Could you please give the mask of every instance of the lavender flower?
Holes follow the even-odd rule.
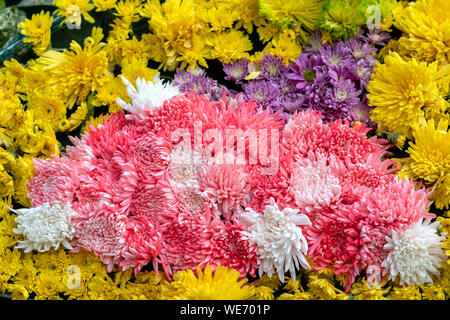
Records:
[[[360,96],[361,91],[356,89],[352,81],[350,80],[346,80],[344,81],[338,81],[335,86],[327,89],[326,98],[325,102],[329,105],[330,108],[336,109],[340,109],[346,111],[350,107],[355,105],[360,102],[359,94]]]
[[[276,56],[264,53],[264,57],[260,60],[261,66],[261,70],[260,77],[270,81],[278,81],[288,72],[288,68],[283,62],[281,57]]]
[[[382,32],[381,29],[372,29],[374,30],[370,30],[370,31],[366,37],[366,40],[369,44],[374,45],[385,45],[386,41],[390,39],[390,34],[386,32]]]
[[[349,48],[354,59],[359,60],[363,59],[368,60],[373,60],[373,53],[377,50],[372,46],[367,43],[360,42],[355,39],[349,39],[349,40],[345,42],[346,46]]]
[[[312,83],[316,76],[316,72],[323,66],[323,62],[320,56],[313,56],[309,57],[305,54],[301,54],[298,59],[295,60],[295,63],[290,63],[289,67],[292,72],[287,75],[287,78],[297,81],[296,87],[299,89],[304,89]]]
[[[326,44],[319,49],[320,56],[325,65],[331,68],[336,67],[343,64],[348,64],[352,62],[351,50],[342,42],[338,42],[331,46],[330,44]]]
[[[330,78],[325,70],[318,69],[313,80],[301,91],[304,95],[305,100],[305,104],[309,106],[309,108],[314,109],[320,110],[323,106],[325,102],[325,98],[326,92],[330,82]]]
[[[219,85],[216,80],[206,76],[205,72],[202,70],[194,72],[188,72],[184,70],[177,69],[173,80],[173,84],[178,86],[181,92],[189,93],[194,90],[196,91],[196,94],[203,94],[207,97],[212,100],[217,100],[221,99],[224,91],[229,91],[224,87]]]
[[[349,118],[351,122],[359,121],[359,122],[367,124],[367,125],[372,126],[376,124],[370,119],[370,112],[371,108],[368,106],[367,99],[364,99],[357,104],[351,107],[348,112],[348,118]]]
[[[320,31],[316,30],[315,32],[310,38],[307,45],[304,46],[303,49],[302,53],[308,55],[317,54],[322,45],[322,36]]]
[[[233,81],[237,84],[242,84],[242,83],[245,78],[249,73],[249,61],[245,58],[242,59],[231,64],[223,64],[223,70],[226,74],[225,79],[228,80]]]
[[[255,80],[247,83],[243,85],[244,92],[247,100],[252,100],[258,104],[262,108],[269,108],[273,111],[278,110],[280,105],[280,92],[279,87],[275,84],[269,81],[261,80]]]

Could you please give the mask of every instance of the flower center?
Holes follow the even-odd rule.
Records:
[[[254,98],[258,100],[264,100],[266,97],[263,91],[258,91],[254,94]]]
[[[313,82],[314,79],[316,75],[315,71],[311,69],[309,69],[303,72],[303,78],[308,82]]]
[[[341,58],[339,56],[335,55],[334,55],[330,57],[329,62],[332,65],[337,65],[341,63]]]
[[[338,89],[336,93],[336,99],[339,101],[343,101],[347,99],[348,94],[346,90],[342,89]]]

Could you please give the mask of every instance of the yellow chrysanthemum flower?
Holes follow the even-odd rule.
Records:
[[[123,22],[128,25],[131,25],[131,23],[136,22],[140,20],[140,18],[139,14],[142,9],[141,4],[142,6],[142,0],[125,0],[123,1],[118,1],[115,6],[116,13],[113,14],[119,17],[120,17]]]
[[[436,61],[441,65],[447,65],[450,61],[450,18],[448,14],[450,11],[450,2],[447,0],[419,0],[416,2],[410,2],[406,8],[399,8],[394,11],[395,26],[401,30],[403,34],[399,41],[400,44],[410,51],[411,55],[423,61],[430,62]]]
[[[94,23],[95,21],[94,19],[88,12],[94,9],[94,5],[88,0],[54,0],[53,3],[57,8],[54,12],[65,18],[63,22],[68,23],[74,27],[71,28],[80,28],[82,19],[83,18],[90,23]]]
[[[253,46],[250,40],[247,35],[242,32],[235,29],[231,29],[222,33],[217,33],[211,34],[210,38],[207,41],[208,46],[210,46],[210,59],[217,59],[223,63],[229,63],[233,61],[241,59],[249,56],[248,52],[252,50]]]
[[[106,11],[115,7],[116,3],[116,0],[92,0],[92,2],[94,5],[96,9],[95,11],[100,12]]]
[[[219,265],[213,273],[211,266],[207,266],[204,270],[197,268],[197,276],[192,270],[180,271],[175,274],[172,282],[165,281],[162,285],[160,299],[165,300],[246,300],[251,298],[254,294],[253,287],[246,285],[247,279],[238,280],[241,276],[238,271]]]
[[[294,31],[289,29],[286,29],[274,36],[271,42],[265,47],[264,51],[270,54],[278,56],[282,58],[283,62],[287,65],[291,62],[298,58],[302,51],[302,47],[297,43]]]
[[[385,295],[389,292],[389,288],[385,289],[383,287],[385,286],[386,282],[380,284],[372,283],[367,282],[364,278],[362,280],[353,284],[349,293],[355,296],[355,300],[386,300]]]
[[[136,276],[135,282],[129,282],[123,287],[121,287],[121,294],[120,298],[127,300],[156,300],[160,294],[161,288],[160,283],[163,278],[162,274],[157,275],[154,271],[140,271]]]
[[[320,14],[326,2],[325,0],[287,0],[289,1],[281,0],[258,0],[259,10],[260,14],[267,19],[274,22],[283,27],[289,27],[300,26],[309,32],[314,31],[317,25]]]
[[[55,277],[59,277],[61,279],[66,274],[69,263],[68,255],[64,249],[60,249],[56,250],[52,249],[51,250],[34,255],[34,259],[36,268],[38,268],[41,272],[45,270],[47,272],[54,274]]]
[[[54,131],[57,132],[59,123],[66,115],[66,108],[62,99],[48,92],[40,91],[36,91],[30,98],[29,96],[27,107],[33,110],[35,118],[42,119],[51,125]]]
[[[434,201],[437,209],[448,208],[450,203],[450,142],[448,129],[449,119],[442,119],[435,127],[435,121],[432,119],[426,123],[414,125],[413,135],[414,141],[411,142],[407,152],[411,156],[407,158],[397,159],[401,165],[401,171],[398,173],[399,177],[406,177],[413,180],[419,180],[431,188],[433,192],[430,199]]]
[[[119,299],[120,293],[120,288],[118,287],[120,276],[115,277],[114,281],[107,275],[95,275],[88,283],[88,290],[89,298],[93,300],[115,300]],[[120,275],[117,272],[116,275]]]
[[[71,114],[68,120],[70,122],[71,126],[69,130],[71,131],[76,129],[77,128],[85,122],[88,116],[89,112],[88,107],[86,102],[82,102],[80,106],[78,106],[75,112]]]
[[[116,102],[117,97],[123,97],[121,98],[127,97],[126,86],[120,78],[116,77],[108,81],[105,82],[104,86],[98,89],[94,99],[91,101],[92,105],[96,107],[106,105],[104,106],[109,106],[109,112],[112,113],[119,111],[122,108]],[[137,79],[135,78],[131,78],[125,77],[128,79]]]
[[[5,170],[4,166],[0,164],[0,197],[6,197],[11,196],[14,192],[14,182],[13,177],[11,177],[9,173]]]
[[[259,26],[264,19],[259,15],[258,4],[258,0],[229,0],[228,3],[235,13],[239,20],[238,20],[234,28],[238,29],[242,27],[250,34],[253,32],[253,26]]]
[[[51,35],[51,28],[53,20],[53,17],[50,17],[50,12],[41,11],[39,14],[33,14],[31,19],[24,19],[26,20],[17,26],[21,29],[21,33],[25,36],[24,42],[32,43],[34,51],[38,54],[40,54],[46,50],[47,50],[50,45]]]
[[[33,260],[32,253],[24,254],[21,260],[21,267],[20,272],[15,275],[12,279],[13,283],[16,285],[22,286],[30,292],[34,291],[35,287],[38,270],[34,265]]]
[[[148,68],[148,61],[143,59],[136,59],[127,63],[122,66],[121,75],[128,79],[133,79],[142,78],[148,81],[152,81],[158,72],[157,69]],[[118,78],[122,84],[122,86],[120,90],[116,92],[116,98],[124,96],[127,97],[126,88],[121,79]],[[115,84],[118,86],[118,83]]]
[[[261,24],[257,29],[258,35],[259,35],[259,39],[264,43],[268,42],[269,41],[276,35],[281,32],[281,28],[276,24],[270,21],[264,20]]]
[[[210,31],[217,32],[221,32],[226,30],[232,28],[233,24],[238,18],[236,14],[228,5],[224,4],[219,4],[207,10],[206,15],[207,22],[210,24]]]
[[[94,91],[102,86],[105,80],[112,75],[108,68],[108,61],[105,50],[103,50],[104,45],[101,41],[103,37],[102,29],[98,28],[93,28],[92,35],[84,40],[84,49],[75,41],[71,42],[69,50],[59,52],[51,50],[44,53],[37,61],[41,65],[48,74],[50,88],[56,91],[57,94],[62,97],[70,109],[78,100],[78,103],[85,101],[90,92]]]
[[[419,123],[424,120],[438,117],[442,113],[446,110],[449,104],[441,95],[438,85],[439,81],[447,77],[449,69],[438,70],[437,63],[428,64],[424,62],[419,62],[414,59],[406,61],[395,52],[385,58],[385,63],[376,65],[375,69],[367,88],[368,94],[369,105],[375,107],[371,112],[371,119],[377,123],[381,130],[402,135],[408,138],[412,138],[412,125]]]
[[[446,300],[445,292],[443,288],[439,285],[431,284],[425,284],[420,286],[420,287],[422,291],[422,299],[425,300]]]
[[[28,208],[31,204],[31,201],[28,197],[29,190],[26,186],[30,179],[34,174],[34,165],[32,161],[33,156],[27,155],[22,156],[18,156],[15,160],[15,165],[12,170],[15,180],[15,186],[14,197],[15,201]],[[53,154],[59,155],[59,151]]]
[[[64,289],[64,283],[62,282],[62,278],[57,276],[52,272],[48,270],[40,270],[39,274],[36,278],[35,288],[34,290],[36,294],[35,299],[38,300],[62,300],[60,294]]]
[[[205,8],[196,4],[194,0],[187,0],[183,1],[177,0],[168,0],[161,4],[159,0],[150,0],[145,3],[141,12],[142,16],[149,18],[149,23],[150,31],[160,39],[155,41],[158,49],[163,49],[164,54],[158,54],[159,58],[163,58],[164,70],[175,70],[181,61],[185,61],[191,68],[197,64],[206,65],[205,56],[208,50],[204,50],[204,41],[200,40],[209,32],[207,26]]]
[[[347,300],[348,296],[341,290],[335,287],[328,279],[319,277],[315,275],[310,275],[308,281],[308,286],[309,290],[308,291],[319,299],[326,300]]]
[[[401,287],[397,286],[394,286],[387,297],[388,300],[421,300],[422,296],[419,290],[418,286],[405,286]]]

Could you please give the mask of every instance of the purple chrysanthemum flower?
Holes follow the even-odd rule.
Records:
[[[366,41],[371,44],[374,45],[385,45],[386,41],[390,39],[390,34],[386,32],[382,32],[381,29],[372,29],[374,30],[370,30],[366,37]]]
[[[335,86],[327,89],[325,101],[330,109],[340,110],[345,113],[350,108],[359,103],[360,101],[359,94],[360,96],[361,91],[356,89],[352,81],[350,80],[343,81],[338,81]]]
[[[288,67],[284,64],[281,57],[275,56],[270,54],[264,53],[264,57],[260,60],[261,66],[261,70],[260,77],[270,81],[279,81],[281,77],[285,75],[288,71]]]
[[[207,76],[203,70],[195,73],[189,72],[183,70],[177,69],[172,83],[178,86],[180,91],[183,92],[189,93],[194,90],[196,91],[196,94],[202,94],[212,100],[216,100],[221,99],[224,90],[227,91],[225,87],[219,85],[217,81]]]
[[[245,78],[249,73],[249,63],[248,59],[244,58],[229,64],[223,64],[223,70],[226,74],[225,79],[228,80],[233,81],[237,84],[242,84],[242,83]]]
[[[316,54],[318,53],[322,45],[322,36],[320,31],[316,30],[309,40],[307,45],[304,46],[303,49],[302,53],[307,55]]]
[[[320,69],[318,69],[312,82],[310,83],[300,91],[304,96],[304,105],[309,108],[316,109],[321,109],[325,102],[325,97],[327,88],[330,84],[330,79],[327,72],[325,72]]]
[[[375,124],[370,118],[370,112],[371,108],[368,106],[367,99],[364,99],[364,100],[353,106],[348,110],[348,117],[350,121],[351,122],[360,121],[358,122],[364,123],[370,126],[374,126]]]
[[[295,94],[293,94],[281,96],[280,101],[280,108],[282,108],[286,111],[291,112],[291,113],[299,110],[304,106],[305,98],[303,94],[299,93]]]
[[[328,72],[330,79],[331,84],[334,85],[339,81],[352,80],[352,81],[357,79],[356,75],[354,74],[354,70],[355,66],[354,63],[345,63],[347,64],[342,64],[333,68],[329,69],[329,72]]]
[[[357,40],[353,38],[345,42],[345,45],[349,48],[354,59],[359,60],[363,59],[368,60],[374,60],[373,53],[377,51],[374,47],[366,43]]]
[[[258,104],[262,108],[271,108],[272,111],[275,111],[279,109],[280,101],[280,92],[279,87],[275,84],[269,81],[261,80],[255,80],[247,83],[243,85],[244,92],[247,100],[252,100]]]
[[[330,44],[326,44],[319,49],[320,55],[324,64],[331,68],[337,67],[344,64],[352,63],[352,57],[350,48],[346,47],[343,42],[338,42],[331,46]]]
[[[291,79],[296,81],[296,87],[299,89],[303,89],[311,84],[315,78],[317,73],[323,66],[322,60],[320,56],[313,56],[309,57],[305,54],[301,54],[298,59],[295,60],[295,63],[290,63],[289,67],[292,72],[287,74],[287,78]]]
[[[370,80],[371,75],[373,72],[374,68],[374,64],[368,64],[367,61],[361,60],[356,63],[354,70],[354,73],[356,77],[356,78],[360,83],[360,89],[365,89],[367,86]]]

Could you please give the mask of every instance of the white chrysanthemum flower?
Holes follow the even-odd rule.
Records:
[[[145,79],[137,78],[136,83],[136,89],[125,77],[121,76],[123,82],[125,83],[128,95],[132,101],[131,105],[127,103],[120,98],[117,98],[117,103],[124,109],[133,113],[138,113],[144,110],[152,110],[161,107],[165,101],[181,93],[177,87],[168,82],[164,83],[159,77],[159,73],[154,77],[153,82],[149,81],[148,83]]]
[[[55,203],[51,205],[45,202],[43,205],[31,208],[24,208],[16,210],[10,209],[18,215],[15,219],[17,223],[17,227],[12,230],[17,234],[23,234],[27,240],[18,241],[17,249],[25,249],[24,252],[28,252],[35,250],[42,252],[49,251],[52,247],[58,249],[61,244],[68,249],[73,250],[69,242],[75,235],[75,230],[70,223],[71,218],[78,214],[68,205]]]
[[[423,223],[419,221],[413,224],[401,234],[392,230],[392,237],[386,237],[387,242],[384,247],[389,253],[382,265],[385,274],[389,273],[389,280],[394,280],[399,275],[400,285],[406,285],[411,286],[434,282],[429,274],[439,275],[440,262],[446,259],[445,253],[440,243],[445,239],[445,234],[438,235],[437,230],[439,226],[439,221],[430,224],[430,219],[426,219]]]
[[[295,167],[293,168],[290,183],[289,191],[292,195],[298,207],[304,209],[308,212],[328,206],[339,198],[341,193],[341,186],[338,178],[332,174],[331,169],[326,163],[326,159],[320,159],[316,161],[311,161],[308,159],[301,159],[295,163]]]
[[[309,218],[303,214],[298,214],[299,209],[286,208],[281,211],[272,197],[269,205],[266,206],[263,214],[258,213],[250,208],[246,208],[246,212],[240,215],[239,220],[248,228],[245,233],[257,248],[259,271],[261,277],[263,273],[267,273],[270,278],[276,272],[280,279],[284,279],[285,272],[289,271],[291,277],[295,282],[296,272],[300,265],[305,269],[309,269],[310,267],[305,257],[308,249],[307,241],[303,235],[301,225],[311,225]]]

